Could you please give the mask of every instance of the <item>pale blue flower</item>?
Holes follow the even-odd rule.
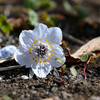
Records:
[[[13,56],[14,52],[15,54],[16,48],[14,45],[9,45],[7,46],[6,46],[1,49],[0,50],[0,59],[1,59]]]
[[[53,27],[49,28],[45,25],[44,24],[40,24],[33,30],[26,30],[22,31],[19,37],[19,45],[17,50],[14,55],[15,60],[20,64],[22,65],[26,65],[26,68],[32,68],[33,71],[35,75],[39,77],[44,78],[45,78],[47,74],[48,75],[53,68],[54,67],[60,67],[62,64],[58,62],[55,61],[55,58],[59,57],[63,58],[63,59],[65,63],[65,57],[63,51],[63,50],[60,46],[62,38],[62,33],[61,29],[57,27]]]

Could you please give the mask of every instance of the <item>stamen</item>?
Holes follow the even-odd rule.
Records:
[[[49,44],[52,42],[48,41],[48,45]]]
[[[42,63],[41,59],[39,62]]]
[[[34,61],[37,62],[37,60]]]
[[[45,42],[48,42],[48,40],[45,40]]]
[[[31,59],[34,60],[34,58]]]
[[[32,54],[32,52],[29,52],[29,54]]]
[[[29,48],[30,52],[32,49],[33,48]]]
[[[43,60],[43,63],[47,62],[47,60]]]
[[[33,41],[33,44],[35,44],[35,41]]]
[[[49,47],[53,48],[53,45],[52,45]]]
[[[34,47],[34,44],[31,45]]]
[[[51,49],[51,51],[54,51],[54,49]]]
[[[48,57],[51,58],[51,56]]]
[[[51,53],[51,56],[53,56],[53,53]]]
[[[43,60],[43,63],[45,63],[45,60]]]
[[[41,39],[38,40],[41,42]]]
[[[47,60],[50,60],[50,58],[47,58]]]
[[[47,62],[47,60],[44,61]]]
[[[38,40],[35,41],[38,42]]]

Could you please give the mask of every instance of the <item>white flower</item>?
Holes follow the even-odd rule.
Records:
[[[17,48],[13,45],[9,45],[7,46],[6,46],[1,49],[0,50],[0,59],[9,57],[13,56],[13,55],[15,52]]]
[[[40,24],[33,30],[28,30],[28,31],[26,30],[22,31],[22,32],[19,37],[19,44],[18,49],[14,55],[15,60],[20,64],[22,65],[26,65],[26,68],[30,68],[31,67],[35,75],[39,77],[44,78],[49,74],[53,67],[59,67],[63,64],[61,64],[55,61],[55,58],[60,57],[62,57],[64,60],[65,63],[65,59],[64,55],[63,50],[59,45],[61,44],[62,37],[62,33],[61,29],[57,27],[53,27],[49,28],[45,25],[44,24]]]

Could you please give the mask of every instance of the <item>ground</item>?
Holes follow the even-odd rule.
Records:
[[[45,78],[44,79],[38,78],[35,76],[31,79],[22,79],[22,77],[23,75],[28,76],[29,72],[29,69],[23,68],[19,68],[7,71],[4,71],[0,72],[0,78],[2,78],[2,80],[0,80],[0,100],[3,100],[3,98],[5,95],[11,98],[13,99],[11,100],[40,100],[44,99],[49,100],[100,100],[100,57],[97,58],[93,60],[95,61],[93,63],[89,63],[86,70],[87,79],[86,80],[84,79],[83,70],[85,63],[81,63],[83,62],[74,65],[77,71],[78,71],[78,75],[76,76],[72,76],[69,69],[70,66],[66,66],[68,67],[64,73],[63,72],[62,83],[60,83],[60,77],[57,77],[52,74],[54,72],[53,71]],[[76,42],[78,41],[73,41],[73,39],[71,39],[65,36],[66,32],[67,33],[79,40],[83,41],[84,42],[83,45],[84,44],[90,40],[98,36],[100,36],[100,24],[99,19],[96,14],[99,12],[100,8],[98,5],[100,4],[98,3],[97,2],[98,11],[96,12],[92,9],[91,11],[91,5],[96,6],[96,3],[93,3],[93,1],[90,3],[89,4],[90,0],[88,1],[89,5],[88,7],[85,3],[81,4],[84,6],[85,5],[89,11],[94,13],[90,13],[90,17],[91,16],[95,19],[92,19],[92,24],[89,23],[89,22],[81,20],[79,20],[75,17],[68,15],[68,14],[58,10],[59,11],[51,10],[48,12],[52,13],[56,13],[61,15],[62,14],[64,18],[63,21],[59,22],[56,26],[61,27],[62,31],[63,31],[64,39],[67,45],[71,52],[72,53],[76,51],[77,49],[81,47],[82,43]],[[18,36],[17,36],[13,34],[7,35],[3,33],[0,30],[0,35],[1,43],[0,41],[1,46],[0,47],[1,47],[12,44],[17,45],[18,45]],[[1,64],[0,63],[0,68],[10,66],[18,64],[16,62],[11,60],[12,61],[5,62]],[[14,4],[16,8],[16,9],[23,8],[22,3],[23,2],[18,1],[18,4]],[[3,9],[7,2],[1,0],[1,8]],[[16,28],[14,29],[18,31],[19,30],[20,32],[23,28],[21,27],[21,29],[19,27],[18,30]],[[10,3],[12,4],[17,1],[15,0],[14,1],[14,2],[11,1]],[[59,74],[61,74],[60,69],[59,67],[58,72],[59,70]],[[57,1],[59,1],[58,4],[60,4],[60,0]],[[2,11],[4,10],[0,10],[0,14]],[[10,17],[13,16],[15,15],[11,15]],[[46,99],[46,98],[50,98],[51,99]],[[10,100],[8,99],[4,99],[5,100]],[[15,32],[16,31],[12,32],[15,33]],[[54,0],[56,1],[58,0]]]

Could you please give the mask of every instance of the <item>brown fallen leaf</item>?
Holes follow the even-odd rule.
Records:
[[[91,40],[87,43],[78,49],[75,53],[71,54],[70,53],[69,47],[68,49],[67,47],[65,48],[68,53],[67,52],[66,59],[66,64],[72,64],[70,65],[77,63],[81,61],[80,56],[81,58],[81,55],[85,52],[91,52],[96,53],[96,57],[100,56],[100,37],[96,37],[98,38],[95,38]]]

